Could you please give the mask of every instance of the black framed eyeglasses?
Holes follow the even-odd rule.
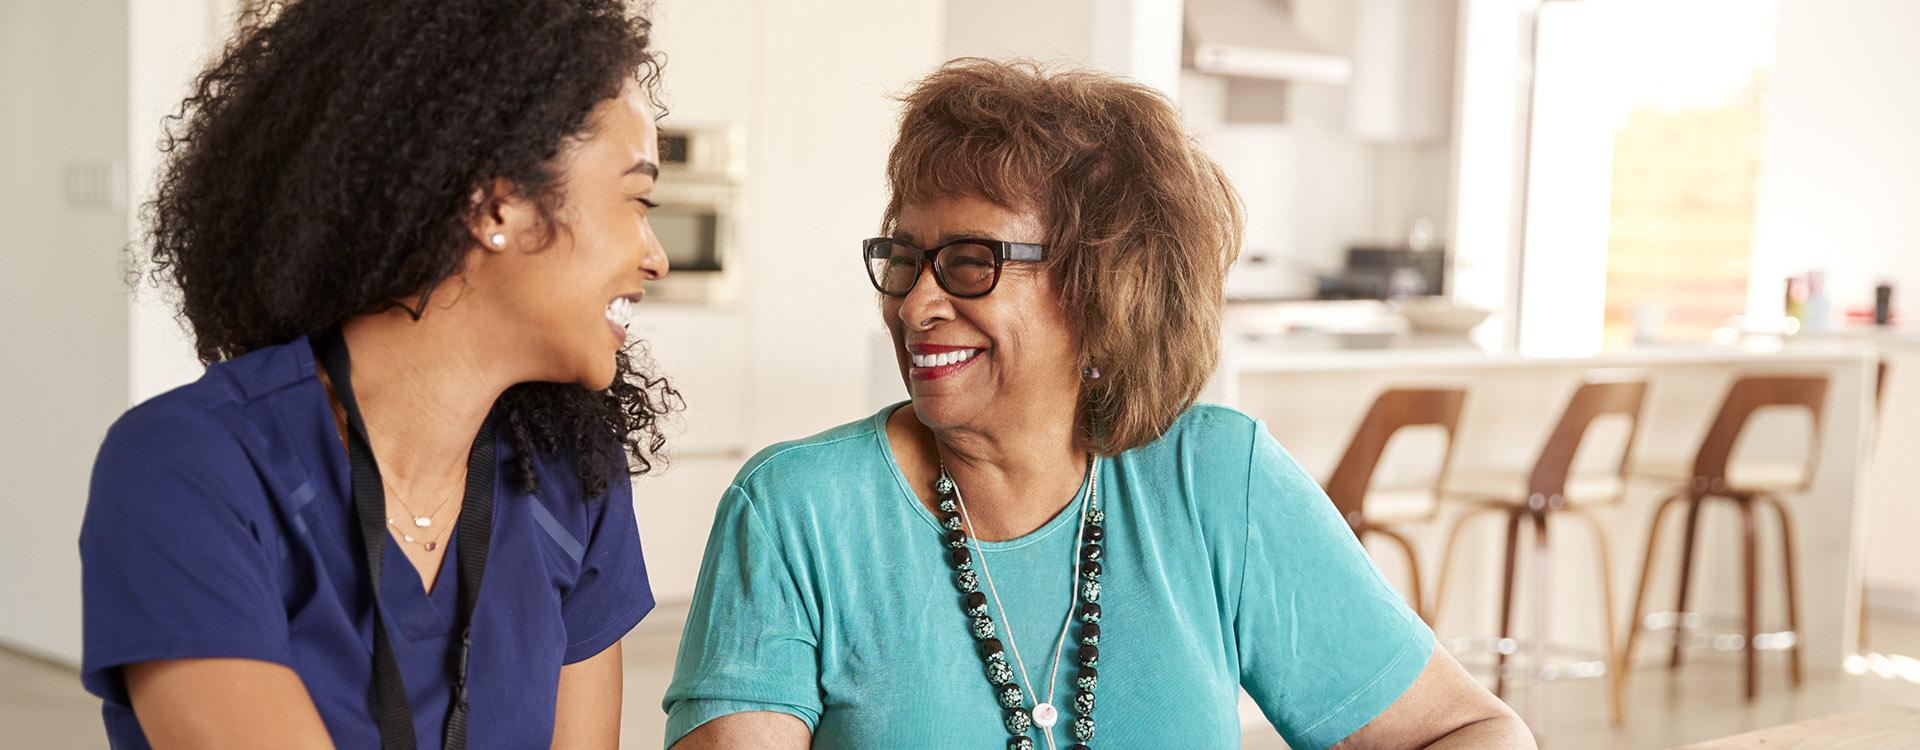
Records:
[[[949,294],[962,298],[977,298],[990,293],[997,285],[1005,261],[1036,262],[1045,260],[1047,254],[1044,245],[977,238],[961,238],[925,251],[898,238],[879,237],[863,240],[863,260],[871,282],[880,293],[895,297],[905,297],[919,281],[922,267],[930,261],[936,283]]]

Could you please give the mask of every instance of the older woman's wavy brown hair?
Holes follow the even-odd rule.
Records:
[[[963,58],[949,62],[906,94],[901,129],[887,166],[891,195],[881,231],[891,233],[904,205],[955,197],[976,197],[1011,210],[1036,211],[1047,228],[1048,264],[1060,283],[1062,304],[1079,335],[1084,364],[1100,369],[1100,378],[1084,382],[1080,420],[1088,446],[1102,454],[1117,453],[1155,441],[1194,402],[1217,363],[1224,277],[1240,250],[1243,221],[1240,203],[1224,175],[1188,135],[1173,104],[1152,88],[1093,71],[1053,69],[1031,62]]]

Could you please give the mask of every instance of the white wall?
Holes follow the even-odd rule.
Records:
[[[1526,4],[1507,0],[1462,0],[1459,21],[1460,48],[1453,140],[1450,247],[1455,301],[1495,311],[1488,324],[1478,329],[1480,344],[1505,346],[1517,338],[1519,223],[1520,197],[1518,188],[1524,180],[1521,141],[1524,128],[1528,79],[1522,74],[1531,19]]]
[[[935,0],[845,0],[830,14],[811,4],[766,0],[760,11],[766,32],[758,49],[758,83],[750,122],[754,176],[749,186],[747,312],[751,332],[750,365],[756,376],[751,393],[754,415],[749,435],[752,446],[803,436],[871,413],[864,380],[867,332],[880,327],[875,295],[858,262],[858,241],[876,233],[887,196],[883,166],[898,123],[895,97],[940,61],[941,4]],[[825,41],[852,34],[856,43],[834,44]]]
[[[1779,0],[1775,72],[1769,90],[1749,292],[1750,315],[1779,317],[1785,276],[1811,269],[1825,269],[1837,312],[1847,304],[1871,304],[1873,283],[1884,277],[1896,282],[1895,305],[1911,318],[1920,318],[1920,152],[1920,43],[1920,4],[1909,0]]]
[[[1184,0],[1057,0],[1041,3],[1012,0],[950,0],[944,3],[944,57],[980,56],[991,57],[1026,57],[1042,61],[1088,66],[1123,75],[1177,96],[1181,85],[1180,66]]]
[[[195,77],[208,62],[216,44],[230,33],[238,0],[127,0],[128,18],[129,121],[127,131],[129,157],[127,179],[133,207],[150,201],[163,156],[158,149],[165,119],[175,113]],[[194,353],[188,333],[176,319],[172,294],[142,281],[128,299],[128,404],[136,404],[198,378],[204,370]],[[146,230],[136,209],[128,214],[128,233],[137,247],[144,248]],[[129,261],[142,262],[145,252],[137,252]]]
[[[1518,350],[1533,355],[1584,355],[1600,351],[1604,320],[1613,168],[1614,112],[1612,100],[1596,93],[1606,91],[1606,67],[1591,62],[1610,56],[1620,36],[1605,33],[1609,19],[1601,5],[1562,2],[1543,5],[1539,14],[1540,44],[1533,67],[1535,79],[1524,237],[1521,251]]]
[[[1886,353],[1891,368],[1879,414],[1886,415],[1873,438],[1873,452],[1865,471],[1865,511],[1856,518],[1864,530],[1857,536],[1865,542],[1859,556],[1862,577],[1871,607],[1899,612],[1911,619],[1920,620],[1920,548],[1913,543],[1916,530],[1920,530],[1920,498],[1913,485],[1912,458],[1920,453],[1920,421],[1912,418],[1920,413],[1920,345],[1911,342],[1889,348]]]
[[[80,652],[80,577],[77,538],[93,456],[107,426],[125,408],[128,376],[121,258],[127,239],[127,198],[111,178],[106,206],[76,206],[69,203],[65,182],[71,166],[106,165],[109,177],[124,171],[127,160],[127,8],[116,0],[0,0],[0,165],[0,225],[7,228],[0,259],[0,387],[7,391],[0,405],[0,495],[0,555],[0,643],[76,663]]]
[[[1920,151],[1920,52],[1920,4],[1908,0],[1779,0],[1775,73],[1769,88],[1748,303],[1750,316],[1779,317],[1784,276],[1812,269],[1826,270],[1836,313],[1847,305],[1871,305],[1872,285],[1884,278],[1896,283],[1895,306],[1911,325],[1920,315]],[[1896,350],[1896,376],[1889,386],[1886,414],[1891,415],[1872,474],[1865,524],[1865,577],[1878,602],[1897,602],[1910,609],[1920,609],[1920,559],[1911,542],[1920,514],[1899,446],[1915,445],[1911,415],[1920,414],[1908,385],[1920,384],[1912,375],[1920,360],[1909,347]]]
[[[202,63],[232,0],[0,0],[0,75],[5,75],[0,152],[14,169],[4,187],[5,224],[18,241],[0,257],[0,312],[8,322],[0,338],[8,351],[41,353],[0,363],[4,385],[29,397],[0,400],[0,423],[9,426],[0,465],[8,476],[28,478],[0,493],[0,511],[15,519],[0,530],[0,598],[11,615],[0,621],[0,642],[72,662],[80,658],[80,601],[77,538],[92,461],[106,426],[128,406],[197,377],[201,369],[163,294],[145,287],[130,296],[126,273],[135,270],[142,233],[137,208],[151,198],[162,118],[171,113]],[[70,204],[63,181],[68,165],[110,164],[111,200],[107,207]]]
[[[1015,0],[951,0],[945,3],[943,49],[946,57],[975,56],[1023,56],[1045,61],[1090,63],[1095,42],[1096,27],[1091,23],[1100,0],[1056,0],[1038,3]]]

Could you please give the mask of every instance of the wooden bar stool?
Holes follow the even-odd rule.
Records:
[[[1364,417],[1330,478],[1324,484],[1326,493],[1358,539],[1364,542],[1368,533],[1383,536],[1401,548],[1408,561],[1411,606],[1425,619],[1418,557],[1407,537],[1392,528],[1393,524],[1433,519],[1439,511],[1439,488],[1444,484],[1451,459],[1459,416],[1467,392],[1462,389],[1426,389],[1404,388],[1388,390],[1380,394]],[[1370,516],[1366,508],[1371,484],[1380,459],[1390,439],[1401,429],[1419,426],[1438,426],[1445,434],[1444,453],[1424,511],[1383,517],[1378,512]]]
[[[1630,664],[1637,637],[1642,630],[1671,629],[1675,631],[1669,667],[1679,667],[1687,633],[1708,624],[1704,615],[1687,611],[1691,568],[1701,506],[1713,498],[1728,501],[1738,509],[1742,518],[1743,607],[1736,649],[1745,652],[1746,699],[1752,702],[1758,694],[1757,653],[1761,650],[1789,650],[1791,682],[1796,687],[1802,683],[1802,656],[1799,642],[1791,518],[1778,493],[1805,490],[1811,483],[1818,460],[1823,407],[1829,379],[1823,375],[1782,375],[1740,377],[1730,388],[1694,459],[1691,480],[1659,504],[1651,522],[1641,576],[1623,651],[1622,665]],[[1804,475],[1798,482],[1785,487],[1733,486],[1727,480],[1727,470],[1733,447],[1751,415],[1759,409],[1775,407],[1807,409],[1813,425]],[[1779,524],[1788,630],[1764,633],[1758,631],[1757,530],[1755,506],[1766,506],[1776,514]],[[1675,611],[1649,614],[1644,610],[1661,528],[1669,510],[1684,508],[1686,514]]]
[[[1610,677],[1610,713],[1616,725],[1623,721],[1613,622],[1612,578],[1608,542],[1602,524],[1581,506],[1617,503],[1624,492],[1631,454],[1647,387],[1645,379],[1602,379],[1590,375],[1575,391],[1542,448],[1518,496],[1467,495],[1470,504],[1451,526],[1443,555],[1439,588],[1432,609],[1436,619],[1448,587],[1452,560],[1460,534],[1467,522],[1481,515],[1498,514],[1507,516],[1498,633],[1491,639],[1450,639],[1449,648],[1483,648],[1496,654],[1495,693],[1504,697],[1508,656],[1518,653],[1520,647],[1512,628],[1519,537],[1523,526],[1531,526],[1535,557],[1541,570],[1534,571],[1530,595],[1538,613],[1534,626],[1540,629],[1528,644],[1532,684],[1561,677]],[[1548,650],[1571,654],[1577,650],[1548,645],[1544,624],[1548,583],[1545,565],[1549,539],[1549,520],[1557,516],[1582,521],[1593,533],[1600,576],[1602,633],[1605,640],[1599,659],[1550,667],[1545,663]],[[1596,496],[1569,497],[1568,486],[1576,452],[1595,420],[1608,415],[1623,416],[1628,422],[1628,433],[1610,489]],[[1529,700],[1530,709],[1539,701]]]

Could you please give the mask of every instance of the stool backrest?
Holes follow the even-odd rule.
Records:
[[[1624,488],[1647,386],[1643,378],[1584,382],[1575,391],[1542,449],[1528,478],[1528,493],[1545,498],[1564,497],[1567,483],[1578,448],[1591,425],[1597,418],[1610,415],[1624,416],[1628,422],[1628,433],[1617,469]]]
[[[1325,487],[1335,506],[1351,525],[1362,519],[1364,499],[1384,449],[1392,436],[1403,428],[1417,426],[1438,426],[1445,432],[1445,447],[1440,469],[1435,481],[1436,499],[1452,457],[1459,417],[1466,394],[1464,389],[1430,389],[1402,388],[1385,390],[1377,397],[1356,431]]]
[[[1730,456],[1739,435],[1754,412],[1765,407],[1786,407],[1807,409],[1813,428],[1808,440],[1808,454],[1801,488],[1810,484],[1819,458],[1822,418],[1828,379],[1825,375],[1752,375],[1738,378],[1730,388],[1696,455],[1693,468],[1692,492],[1698,493],[1725,487]]]

